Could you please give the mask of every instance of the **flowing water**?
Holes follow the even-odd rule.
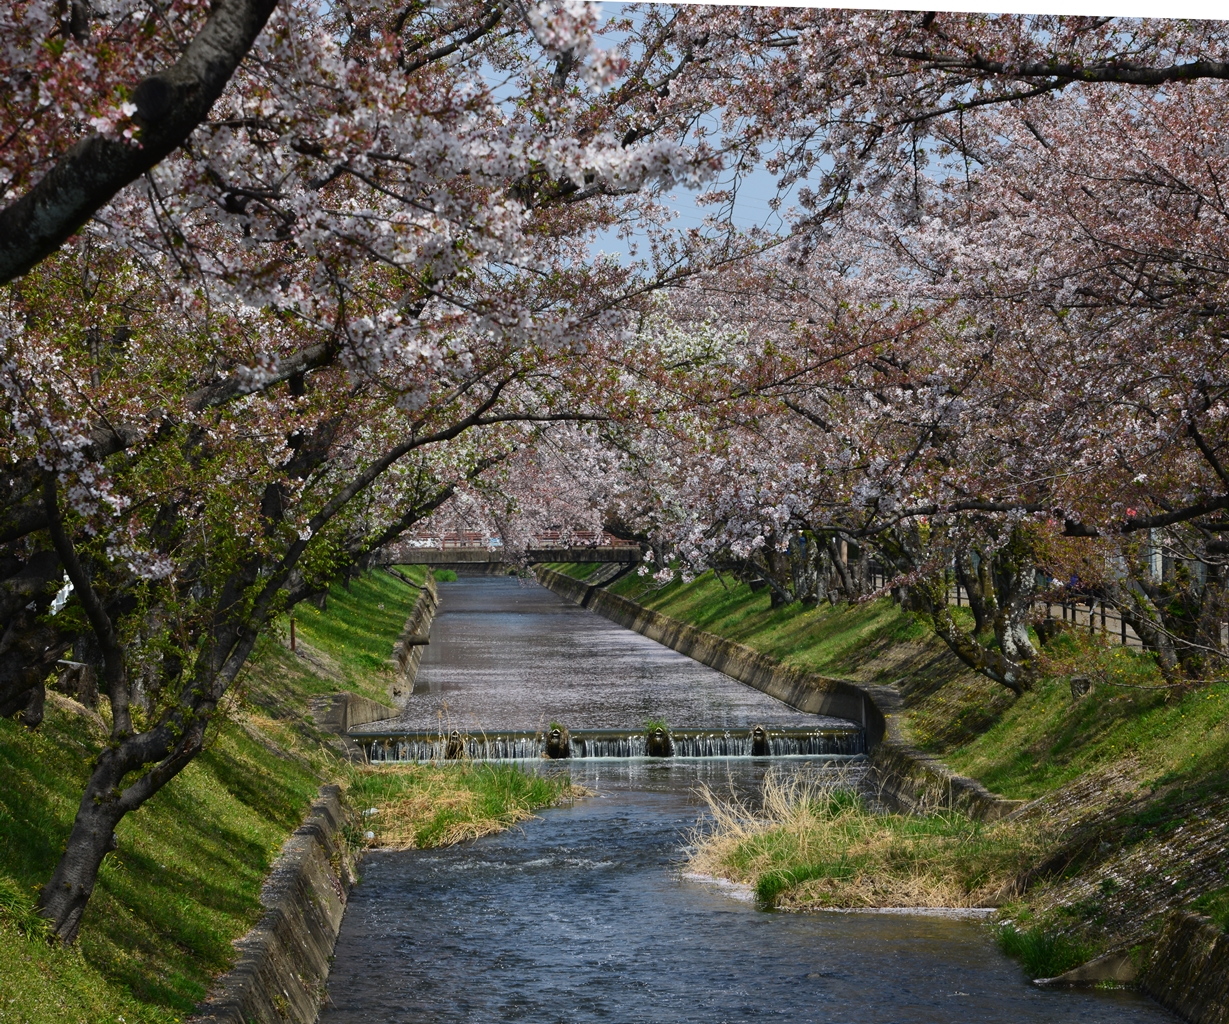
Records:
[[[748,727],[729,727],[721,729],[669,729],[669,756],[684,758],[719,758],[761,756],[791,758],[827,755],[844,760],[865,753],[861,729],[850,727],[764,729],[762,749],[757,750],[756,738]],[[360,741],[372,762],[441,760],[459,757],[484,761],[537,759],[543,757],[547,739],[542,730],[527,731],[509,730],[471,733],[453,738],[446,729],[421,732],[393,732],[378,727],[351,731]],[[639,729],[571,730],[567,746],[567,757],[575,759],[639,758],[649,756],[649,741],[644,728]]]
[[[683,875],[687,842],[700,814],[699,785],[753,799],[765,770],[845,770],[764,757],[542,761],[538,771],[566,771],[598,795],[554,810],[512,832],[442,850],[371,854],[365,859],[342,926],[321,1020],[327,1024],[447,1022],[715,1022],[759,1021],[947,1024],[1037,1022],[1139,1024],[1176,1019],[1149,1001],[1129,993],[1038,991],[998,949],[979,921],[947,917],[858,913],[786,914],[760,911],[739,890]],[[597,728],[609,692],[614,726],[628,727],[645,714],[702,727],[700,711],[727,716],[716,725],[736,731],[756,721],[792,726],[801,716],[740,684],[703,669],[589,613],[571,610],[551,594],[497,579],[465,579],[441,588],[444,603],[432,634],[425,695],[438,709],[443,701],[494,725],[504,713],[521,725],[536,726],[540,692],[573,715],[571,721]],[[561,635],[531,631],[558,623]],[[465,638],[451,650],[444,637]]]

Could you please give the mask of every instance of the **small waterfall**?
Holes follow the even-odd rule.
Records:
[[[532,760],[543,758],[544,736],[538,731],[456,734],[425,733],[376,734],[352,730],[350,737],[361,744],[372,762],[407,762],[458,759],[481,761]],[[810,756],[850,756],[866,753],[861,729],[768,728],[768,757]],[[690,729],[671,730],[670,736],[676,758],[709,758],[752,757],[753,738],[750,729]],[[571,730],[569,750],[571,758],[646,758],[646,736],[642,730]]]

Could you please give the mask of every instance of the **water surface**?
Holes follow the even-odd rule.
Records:
[[[572,728],[640,728],[648,717],[664,718],[671,727],[748,728],[756,724],[788,726],[845,725],[845,720],[802,714],[776,699],[565,600],[535,582],[506,577],[462,576],[457,582],[439,584],[440,603],[412,696],[406,700],[401,720],[380,724],[380,728],[413,730],[436,729],[441,725],[469,732],[534,729],[555,719]]]
[[[494,1022],[706,1022],[773,1020],[833,1024],[1050,1024],[1147,1024],[1177,1019],[1132,993],[1039,991],[997,948],[983,923],[934,917],[766,912],[718,887],[683,877],[687,843],[702,809],[696,791],[701,784],[753,801],[770,759],[743,759],[538,762],[537,771],[568,770],[598,796],[550,811],[514,831],[440,851],[370,854],[342,925],[321,1020],[329,1024]],[[814,725],[817,720],[529,584],[487,576],[441,586],[443,601],[423,663],[421,691],[408,701],[403,728],[429,728],[446,715],[460,728],[533,728],[553,717],[575,727],[638,727],[649,715],[665,717],[672,726]],[[777,770],[828,770],[796,761],[777,762]]]
[[[519,830],[445,850],[377,854],[365,860],[344,921],[329,984],[329,1001],[321,1020],[327,1024],[532,1021],[552,1024],[776,1021],[866,1024],[1059,1024],[1143,1024],[1176,1020],[1151,1002],[1132,994],[1040,991],[995,946],[985,926],[975,921],[868,914],[790,914],[765,912],[715,886],[681,877],[685,846],[700,809],[691,793],[698,782],[752,791],[764,764],[747,759],[725,762],[573,764],[573,775],[601,793],[599,797],[548,811]]]

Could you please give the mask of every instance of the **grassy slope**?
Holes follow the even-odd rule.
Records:
[[[339,781],[351,788],[353,802],[364,805],[415,798],[414,816],[399,824],[390,812],[380,827],[410,829],[419,846],[490,830],[490,818],[503,825],[559,798],[566,783],[553,786],[461,766],[378,773],[358,772],[338,760],[305,711],[308,697],[341,688],[272,638],[263,639],[238,689],[240,699],[214,733],[208,749],[118,829],[119,848],[105,860],[75,948],[57,949],[42,941],[32,908],[38,887],[50,875],[68,833],[91,760],[106,740],[101,721],[66,699],[52,697],[42,727],[32,733],[10,720],[0,720],[0,966],[0,1022],[99,1024],[178,1021],[188,1015],[215,976],[233,961],[232,944],[260,915],[259,892],[268,868],[324,781]],[[300,631],[325,650],[349,687],[379,697],[386,693],[386,669],[372,660],[390,649],[417,592],[384,573],[332,592],[327,613],[309,615]]]
[[[563,574],[575,579],[582,580],[588,579],[601,567],[601,563],[591,562],[589,563],[550,563],[549,567]]]
[[[1005,709],[983,733],[944,754],[949,763],[1008,796],[1032,798],[1054,789],[1086,773],[1128,758],[1139,763],[1148,780],[1165,786],[1183,780],[1193,785],[1229,770],[1229,683],[1219,682],[1178,694],[1166,689],[1136,688],[1159,686],[1164,682],[1143,655],[1121,650],[1096,650],[1081,638],[1063,637],[1060,642],[1073,649],[1054,668],[1085,669],[1095,659],[1123,663],[1129,687],[1114,679],[1098,682],[1091,694],[1078,701],[1072,700],[1067,673],[1055,673]]]
[[[767,589],[754,593],[744,583],[718,579],[711,572],[686,585],[679,580],[657,589],[649,578],[631,574],[614,584],[611,590],[653,609],[754,648],[797,667],[832,675],[856,675],[865,679],[894,678],[892,664],[879,664],[879,655],[903,642],[920,640],[925,634],[914,621],[887,601],[835,608],[794,605],[772,610]]]
[[[1221,834],[1229,799],[1229,683],[1212,683],[1185,692],[1166,689],[1151,657],[1074,632],[1063,633],[1044,650],[1046,676],[1034,690],[1020,698],[963,670],[920,623],[883,601],[849,608],[770,608],[769,596],[732,583],[727,589],[710,575],[654,590],[642,577],[628,577],[611,588],[641,603],[804,668],[863,681],[896,681],[904,694],[910,738],[962,772],[1011,797],[1046,797],[1030,819],[1068,866],[1032,888],[1026,901],[1009,908],[1021,929],[1004,928],[1003,942],[1040,974],[1127,937],[1133,942],[1153,928],[1166,909],[1183,905],[1204,912],[1229,928],[1229,887],[1221,887],[1229,865]],[[1068,679],[1077,673],[1094,678],[1093,693],[1073,701]],[[828,871],[827,859],[821,864],[766,864],[766,871]]]
[[[0,919],[0,1007],[5,1021],[173,1021],[187,1014],[204,993],[211,977],[232,961],[231,941],[252,925],[260,914],[259,891],[263,878],[289,832],[296,828],[321,781],[309,758],[289,756],[252,727],[226,721],[216,733],[210,748],[140,810],[119,824],[119,849],[105,859],[75,950],[57,950],[13,927],[53,869],[72,821],[91,758],[105,741],[101,729],[84,716],[55,707],[37,732],[29,733],[12,721],[0,721],[0,770],[6,782],[0,797],[0,877],[10,894],[26,898]]]
[[[392,647],[417,599],[419,591],[388,573],[378,570],[351,581],[348,586],[336,585],[329,590],[324,612],[305,602],[295,609],[297,636],[334,663],[340,674],[343,687],[377,700],[387,702],[392,674],[391,660]],[[401,572],[419,584],[426,578],[425,566],[401,567]],[[288,634],[288,626],[281,624],[280,631]]]

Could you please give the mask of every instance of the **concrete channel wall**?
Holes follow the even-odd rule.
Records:
[[[424,645],[409,643],[412,639],[428,636],[439,602],[435,579],[429,574],[394,646],[393,655],[395,677],[391,690],[394,697],[411,694],[424,651]],[[365,724],[354,721],[349,726]]]
[[[303,825],[287,840],[261,892],[261,904],[266,909],[257,925],[235,944],[239,955],[234,969],[217,979],[208,997],[188,1024],[311,1024],[317,1019],[350,886],[354,883],[357,856],[344,839],[344,829],[349,823],[338,786],[323,786]],[[343,692],[315,699],[309,707],[319,728],[340,736],[350,756],[361,755],[361,749],[346,741],[349,730],[399,716],[399,710],[358,694]],[[428,577],[392,651],[396,677],[391,690],[412,689],[424,647],[405,643],[407,638],[428,635],[439,602],[434,580]]]
[[[1169,916],[1139,979],[1140,988],[1164,1006],[1193,1024],[1229,1024],[1229,936],[1210,920],[1191,913],[1176,911]]]
[[[398,717],[400,713],[397,709],[360,695],[346,691],[314,699],[308,704],[315,722],[324,731],[343,736],[352,728]]]
[[[288,838],[261,893],[263,914],[256,926],[237,942],[238,960],[235,967],[217,980],[208,997],[187,1024],[313,1024],[325,994],[325,985],[350,886],[354,883],[354,855],[344,841],[343,829],[347,822],[338,786],[323,786],[303,825]]]
[[[559,595],[779,699],[802,712],[847,718],[863,726],[880,800],[888,806],[912,812],[954,808],[980,820],[995,820],[1005,816],[1024,804],[992,793],[975,780],[958,775],[935,759],[910,746],[901,736],[899,696],[892,687],[857,684],[790,667],[761,652],[699,629],[593,585],[540,566],[536,571],[540,582]]]

